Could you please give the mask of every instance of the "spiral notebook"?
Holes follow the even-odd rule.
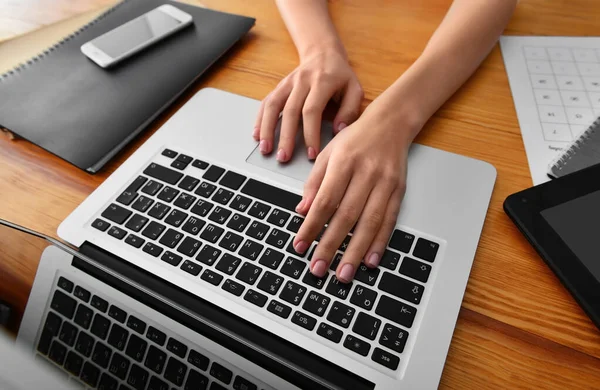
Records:
[[[189,86],[244,35],[250,30],[254,23],[253,18],[219,12],[182,3],[165,0],[124,0],[68,36],[22,64],[0,76],[0,126],[89,172],[95,173],[144,129]],[[102,69],[82,54],[79,48],[82,44],[165,3],[170,3],[193,16],[194,24],[110,69]]]
[[[549,164],[548,173],[549,177],[557,178],[580,170],[596,164],[600,164],[600,118],[599,118],[573,142],[554,160]]]

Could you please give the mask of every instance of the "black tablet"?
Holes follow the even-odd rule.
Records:
[[[600,164],[591,167],[531,188],[509,196],[504,203],[504,210],[566,287],[600,330]]]

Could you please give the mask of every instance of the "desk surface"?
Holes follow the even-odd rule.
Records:
[[[533,387],[556,388],[600,388],[600,333],[502,211],[502,202],[509,195],[532,185],[522,140],[500,51],[497,45],[476,74],[430,120],[418,138],[417,142],[490,162],[498,169],[498,177],[441,382],[441,388]],[[261,100],[298,63],[295,49],[272,1],[202,0],[202,4],[215,9],[257,17],[256,26],[243,42],[153,124],[151,129],[134,142],[98,175],[89,175],[24,141],[12,141],[0,135],[0,217],[55,236],[59,223],[197,90],[203,87],[215,87]],[[404,1],[375,1],[345,0],[331,2],[330,9],[354,68],[365,90],[365,107],[397,78],[417,57],[448,8],[452,0]],[[600,35],[597,18],[600,8],[596,0],[522,0],[505,34],[524,35]],[[115,0],[79,0],[75,9],[69,0],[0,0],[0,40],[61,18],[109,4]],[[23,311],[37,266],[37,259],[11,259],[0,264],[0,296]]]

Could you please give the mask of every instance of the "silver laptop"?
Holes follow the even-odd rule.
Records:
[[[143,274],[145,287],[171,298],[184,296],[224,331],[241,336],[255,353],[270,362],[285,361],[286,369],[268,368],[287,384],[269,384],[276,388],[344,388],[363,389],[436,388],[439,382],[496,177],[496,171],[490,164],[428,147],[413,144],[409,154],[408,187],[393,236],[377,270],[361,267],[350,285],[337,282],[332,269],[325,278],[314,278],[307,267],[315,242],[303,257],[294,252],[291,243],[303,220],[294,210],[312,165],[298,152],[290,164],[280,165],[272,158],[262,156],[250,134],[260,102],[212,88],[199,91],[76,209],[59,227],[58,235],[86,255],[135,278]],[[331,129],[323,128],[325,141],[331,138]],[[344,251],[341,246],[332,266]]]

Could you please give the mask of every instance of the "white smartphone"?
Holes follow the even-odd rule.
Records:
[[[193,20],[192,16],[171,5],[166,4],[156,8],[96,38],[82,45],[80,51],[102,68],[107,68],[132,55],[191,24]]]

